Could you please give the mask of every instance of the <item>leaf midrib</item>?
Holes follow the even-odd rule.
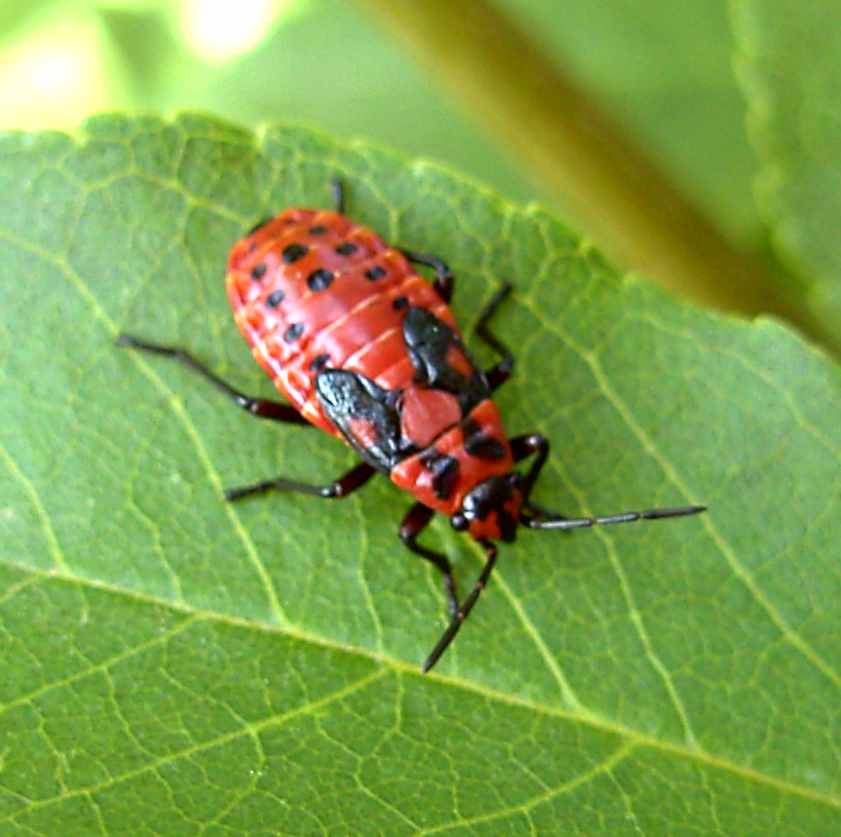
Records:
[[[617,735],[636,748],[645,748],[731,773],[744,779],[841,810],[841,798],[787,781],[697,748],[659,739],[588,710],[569,710],[527,698],[502,692],[463,677],[433,672],[423,675],[418,667],[398,658],[360,646],[339,642],[293,625],[281,626],[198,608],[127,588],[54,570],[42,570],[14,561],[0,560],[0,565],[35,576],[45,581],[55,580],[120,596],[139,603],[169,610],[189,617],[166,633],[51,684],[45,685],[0,707],[0,713],[56,688],[71,684],[97,671],[105,670],[171,638],[190,626],[201,622],[260,631],[265,634],[277,635],[325,649],[368,659],[385,666],[396,674],[431,681],[496,702],[541,714],[546,717],[580,724],[596,731]],[[199,747],[206,748],[232,737],[231,732],[203,742]],[[272,716],[251,722],[251,726],[271,724],[277,716]],[[129,777],[128,773],[111,780],[110,785]],[[80,788],[74,794],[90,793],[91,788]]]

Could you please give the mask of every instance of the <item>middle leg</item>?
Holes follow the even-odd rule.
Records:
[[[403,519],[399,531],[399,536],[404,545],[413,552],[434,564],[443,575],[448,599],[449,611],[452,617],[458,613],[459,607],[456,584],[450,563],[446,556],[428,549],[417,543],[417,538],[430,522],[435,513],[434,510],[418,502],[413,505]]]
[[[447,264],[442,260],[434,255],[415,252],[408,250],[401,250],[404,256],[411,262],[428,266],[434,269],[436,276],[434,287],[443,301],[447,303],[451,300],[454,289],[455,278]]]
[[[495,390],[509,378],[512,372],[514,363],[514,357],[510,349],[491,332],[488,326],[490,320],[500,305],[512,290],[512,285],[506,282],[494,295],[481,312],[477,323],[476,330],[477,337],[499,354],[502,359],[495,365],[485,372],[491,391]]]

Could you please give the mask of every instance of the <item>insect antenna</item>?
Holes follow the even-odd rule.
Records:
[[[527,528],[545,530],[568,530],[580,528],[587,528],[597,525],[608,525],[635,522],[641,520],[654,520],[687,516],[700,513],[706,510],[707,506],[685,506],[687,507],[660,508],[641,511],[631,511],[611,515],[596,517],[568,518],[560,516],[544,516],[543,511],[535,517],[524,513],[520,517],[521,524]]]
[[[453,617],[449,625],[428,657],[422,669],[425,674],[435,665],[455,637],[476,603],[492,572],[497,558],[497,550],[493,543],[484,540],[479,542],[486,554],[486,563],[471,592]]]

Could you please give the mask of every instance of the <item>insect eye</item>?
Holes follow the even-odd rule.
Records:
[[[451,524],[453,529],[457,531],[463,531],[467,529],[469,525],[467,518],[462,513],[457,513],[451,517]]]

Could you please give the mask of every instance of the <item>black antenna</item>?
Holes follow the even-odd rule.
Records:
[[[567,530],[591,527],[595,525],[608,525],[633,522],[641,520],[651,520],[672,518],[697,514],[706,510],[707,506],[688,506],[683,507],[651,509],[638,512],[633,511],[599,517],[567,518],[559,516],[545,517],[539,516],[533,517],[526,514],[521,515],[520,520],[521,524],[532,529],[549,530]]]
[[[520,524],[532,529],[565,530],[591,527],[595,525],[605,525],[634,522],[640,520],[650,520],[663,519],[693,515],[705,511],[707,506],[694,506],[651,509],[638,512],[627,512],[606,516],[587,518],[567,518],[551,515],[534,506],[528,506],[529,511],[538,512],[540,516],[534,517],[528,514],[520,514]],[[449,625],[428,657],[422,668],[424,673],[430,671],[454,639],[486,586],[495,565],[497,557],[496,547],[490,541],[480,540],[479,543],[486,553],[486,563],[469,596],[454,615]]]

